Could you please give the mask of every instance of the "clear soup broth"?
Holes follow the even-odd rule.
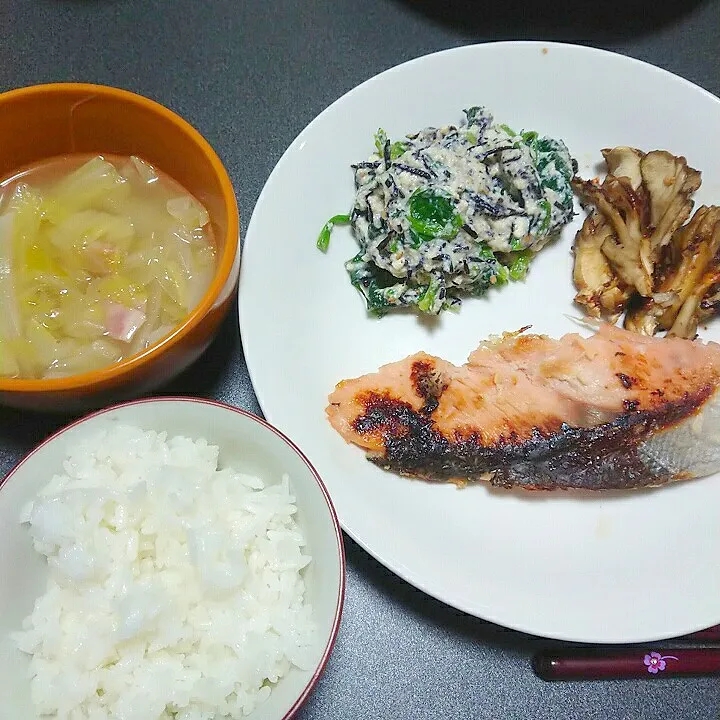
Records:
[[[30,378],[62,377],[97,369],[122,360],[154,344],[180,324],[197,305],[211,283],[216,267],[216,246],[207,210],[175,180],[137,157],[106,155],[69,155],[48,160],[21,170],[0,183],[0,376]]]

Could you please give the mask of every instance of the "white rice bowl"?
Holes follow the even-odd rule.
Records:
[[[8,608],[17,621],[0,643],[0,702],[13,702],[12,664],[23,656],[27,687],[36,715],[28,715],[28,697],[12,716],[88,720],[113,717],[119,720],[192,720],[287,717],[317,677],[334,639],[342,602],[343,570],[336,523],[320,485],[313,483],[327,509],[325,537],[317,546],[315,523],[303,522],[303,498],[311,484],[295,481],[313,473],[304,462],[285,469],[275,456],[263,456],[261,438],[282,439],[255,420],[216,404],[185,400],[132,403],[100,414],[59,435],[21,464],[0,491],[0,548],[7,530],[9,495],[21,495],[17,476],[36,455],[65,437],[58,465],[41,463],[46,475],[32,477],[37,489],[15,506],[14,524],[45,563],[43,585],[19,621],[16,608]],[[234,443],[216,445],[187,430],[193,411],[216,414],[221,411],[263,432],[245,447],[231,427],[206,424],[207,435],[234,435]],[[132,422],[132,415],[155,415],[164,402],[171,427],[164,433],[157,422]],[[331,576],[334,554],[334,597],[319,593],[314,575]],[[10,624],[0,601],[3,635]],[[334,552],[327,553],[331,535],[336,535]],[[287,442],[281,445],[303,461]],[[219,448],[232,448],[225,458]],[[23,569],[12,565],[11,575]],[[7,559],[0,557],[0,573]]]

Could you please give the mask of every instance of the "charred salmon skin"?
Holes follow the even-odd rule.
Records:
[[[369,459],[387,470],[426,479],[457,482],[484,480],[498,486],[543,490],[576,488],[591,490],[640,488],[708,475],[720,471],[720,344],[673,338],[645,337],[605,324],[589,339],[572,333],[557,340],[521,331],[482,343],[461,367],[422,352],[380,368],[378,372],[340,382],[329,396],[328,420],[345,440],[365,450]]]

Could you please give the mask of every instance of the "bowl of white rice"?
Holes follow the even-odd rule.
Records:
[[[249,717],[253,720],[277,720],[291,718],[314,687],[329,658],[339,628],[345,588],[345,562],[340,527],[328,493],[310,462],[288,438],[256,416],[220,403],[186,398],[158,398],[123,404],[95,413],[59,431],[33,451],[0,484],[0,716],[14,719],[53,718],[60,720],[219,720]]]

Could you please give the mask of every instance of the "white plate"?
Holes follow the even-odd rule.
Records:
[[[327,256],[314,249],[316,237],[327,217],[350,210],[353,197],[352,163],[365,159],[373,149],[373,133],[382,126],[392,139],[425,126],[460,121],[462,108],[483,103],[499,122],[564,139],[586,178],[599,172],[600,148],[622,144],[683,154],[704,176],[697,203],[720,201],[720,100],[688,82],[647,64],[591,48],[548,43],[510,42],[459,48],[424,57],[386,71],[354,89],[325,110],[292,143],[272,173],[258,201],[245,240],[239,295],[240,325],[248,367],[260,405],[268,419],[296,441],[319,470],[331,494],[345,531],[383,564],[420,589],[460,610],[511,627],[544,636],[588,642],[631,642],[666,638],[720,622],[720,478],[714,477],[649,491],[590,495],[508,492],[477,485],[463,489],[415,481],[380,471],[331,429],[324,416],[328,394],[339,380],[373,371],[379,366],[422,349],[461,364],[482,338],[531,323],[536,331],[556,336],[575,331],[570,245],[582,216],[535,259],[526,282],[507,286],[483,299],[465,300],[459,314],[445,313],[434,326],[406,313],[374,320],[366,315],[362,299],[349,282],[342,263],[357,252],[349,229],[336,227]],[[705,337],[720,340],[719,323]]]

